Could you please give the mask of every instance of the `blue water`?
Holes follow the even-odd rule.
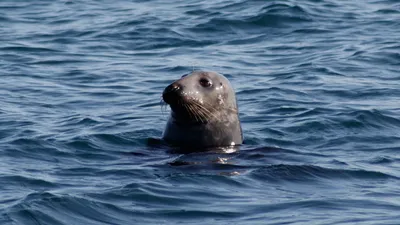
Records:
[[[400,3],[396,0],[343,1],[339,0],[269,1],[250,0],[220,1],[105,0],[95,1],[44,0],[40,1],[1,0],[0,8],[0,224],[241,224],[400,224]],[[227,75],[236,90],[245,141],[238,151],[230,154],[214,152],[179,154],[162,144],[152,143],[161,137],[169,113],[160,104],[162,90],[170,83],[191,70],[212,70]]]

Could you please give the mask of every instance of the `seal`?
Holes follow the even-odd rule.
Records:
[[[166,87],[162,95],[164,102],[170,106],[171,112],[163,134],[163,139],[168,143],[174,146],[198,149],[239,145],[243,142],[242,130],[238,114],[238,107],[236,101],[235,93],[228,79],[224,76],[215,72],[195,71],[189,74],[184,75],[178,80]]]

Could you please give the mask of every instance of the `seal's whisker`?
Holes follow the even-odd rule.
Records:
[[[210,119],[209,113],[208,115],[206,112],[203,112],[205,111],[200,109],[198,112],[202,117],[203,119],[204,117],[205,121],[209,121]]]
[[[233,108],[229,108],[226,110],[228,110],[233,113],[238,113],[238,110],[237,110]]]
[[[202,115],[198,113],[198,110],[197,112],[193,105],[191,105],[192,111],[193,109],[193,114],[195,115],[197,123],[198,122],[204,123],[205,121],[204,122],[203,117]]]
[[[206,103],[202,103],[202,104],[198,102],[195,102],[195,104],[196,104],[200,107],[206,111],[206,113],[208,113],[212,114],[212,112],[208,109],[214,109],[216,108],[211,105],[212,104]]]
[[[199,104],[194,104],[197,108],[198,109],[197,113],[202,116],[205,120],[209,120],[210,118],[211,115],[212,117],[212,113],[208,112],[210,111],[208,110],[201,105]]]
[[[193,104],[188,104],[188,105],[190,109],[191,114],[193,114],[195,118],[196,121],[199,122],[204,123],[203,116],[200,114],[198,112]]]
[[[193,118],[193,114],[191,112],[190,106],[186,104],[184,104],[184,109],[185,107],[186,113],[187,111],[189,116],[192,120]]]
[[[197,122],[200,122],[201,120],[201,119],[196,112],[192,105],[184,102],[183,101],[179,101],[180,105],[184,108],[186,113],[188,114],[189,118]]]
[[[203,115],[201,114],[199,114],[199,112],[195,110],[196,117],[197,117],[199,122],[204,123],[207,121],[205,120]]]
[[[208,120],[210,120],[210,119],[212,115],[212,113],[204,107],[200,105],[197,107],[199,107],[199,111],[198,111],[201,115]]]
[[[203,107],[195,102],[196,101],[191,101],[189,105],[191,105],[191,107],[193,110],[195,115],[197,115],[197,116],[201,121],[203,123],[208,120],[208,116],[207,115],[204,111]]]
[[[164,117],[164,114],[167,110],[167,106],[168,104],[164,101],[162,97],[160,98],[160,102],[161,112]]]
[[[212,110],[213,112],[218,111],[213,105],[207,102],[202,103],[204,104],[205,110],[206,108],[208,113],[212,114],[215,119],[218,119],[214,114],[210,112],[211,111],[207,109],[213,109]],[[238,112],[238,110],[232,107],[226,107],[225,109],[231,113],[237,114]]]
[[[195,101],[192,101],[192,104],[196,105],[197,108],[198,106],[199,111],[200,111],[205,115],[207,116],[204,116],[208,119],[210,119],[212,117],[216,119],[217,121],[218,119],[215,115],[215,114],[211,112],[211,111],[201,104]]]
[[[198,119],[196,115],[193,111],[193,109],[190,104],[186,104],[185,107],[185,108],[189,110],[189,116],[196,121],[198,121]]]

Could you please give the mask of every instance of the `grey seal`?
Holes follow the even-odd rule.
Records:
[[[184,75],[178,80],[166,87],[162,95],[164,102],[170,106],[171,112],[163,134],[163,139],[168,143],[174,146],[198,149],[217,147],[233,146],[242,144],[243,140],[242,130],[238,114],[238,108],[235,93],[228,79],[224,76],[215,72],[195,71],[189,74]]]

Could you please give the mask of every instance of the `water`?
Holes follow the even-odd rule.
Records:
[[[322,224],[400,224],[400,210],[400,3],[395,0],[338,1],[330,0],[279,1],[155,1],[104,0],[100,1],[25,1],[1,0],[0,6],[0,224]],[[193,70],[213,70],[226,75],[236,89],[245,142],[239,151],[229,154],[210,152],[183,154],[174,153],[165,145],[148,143],[160,137],[169,114],[160,107],[161,93],[168,83]]]

